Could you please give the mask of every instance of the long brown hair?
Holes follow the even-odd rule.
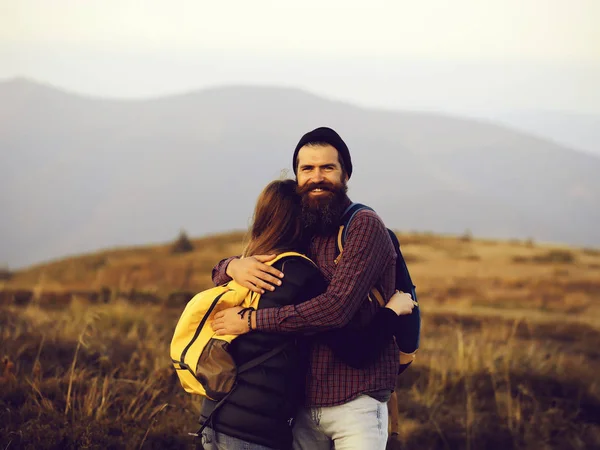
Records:
[[[250,240],[243,253],[244,257],[261,254],[275,254],[287,251],[297,251],[303,253],[307,250],[303,232],[301,199],[296,190],[296,182],[290,179],[274,181],[268,184],[260,194],[255,208],[252,225],[250,231]]]

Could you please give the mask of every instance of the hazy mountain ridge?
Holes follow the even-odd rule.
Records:
[[[475,235],[560,241],[577,245],[599,245],[600,158],[561,147],[557,144],[489,123],[433,114],[374,110],[327,100],[297,89],[243,86],[225,87],[147,100],[103,100],[75,95],[21,79],[0,83],[0,146],[2,150],[0,176],[0,205],[2,209],[0,260],[15,266],[104,247],[171,240],[182,226],[195,235],[245,227],[259,191],[270,180],[279,176],[281,169],[291,169],[292,150],[303,132],[325,124],[338,130],[351,149],[355,170],[349,185],[352,199],[373,205],[391,228],[457,233],[469,228]]]

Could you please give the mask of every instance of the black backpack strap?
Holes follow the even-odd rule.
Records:
[[[399,328],[402,332],[394,332],[399,349],[409,357],[419,348],[420,342],[420,332],[421,324],[420,311],[416,291],[416,287],[412,281],[407,265],[401,252],[399,240],[394,232],[388,228],[387,229],[396,252],[396,289],[400,289],[404,292],[410,293],[416,304],[411,314],[399,317],[399,321],[403,324]],[[346,235],[352,220],[359,210],[365,209],[373,211],[373,209],[365,205],[358,203],[352,203],[344,212],[341,219],[337,242],[337,246],[338,254],[336,258],[336,264],[339,260],[346,240]],[[368,295],[376,297],[381,297],[376,299],[382,306],[387,302],[382,296],[382,290],[375,286]],[[405,370],[410,363],[401,365],[401,371]]]
[[[345,244],[347,233],[350,225],[355,216],[359,211],[364,210],[369,210],[373,211],[373,209],[365,205],[358,203],[352,203],[347,211],[342,217],[342,225],[344,225],[342,240],[342,244]]]
[[[267,352],[241,365],[237,370],[237,374],[243,373],[261,364],[282,351],[291,344],[288,342],[279,345]],[[189,433],[190,435],[194,435],[197,439],[201,439],[202,430],[211,423],[215,413],[225,402],[235,389],[237,385],[237,380],[232,388],[215,406],[200,428],[196,433]]]
[[[399,280],[396,280],[396,288],[401,287],[404,292],[410,293],[414,301],[418,302],[415,289],[416,287],[412,281],[412,280],[405,261],[401,252],[399,241],[396,235],[393,231],[388,229],[389,234],[397,254],[397,266],[396,270],[397,278],[400,278],[402,281],[402,286],[400,286]]]
[[[404,364],[401,357],[401,364],[400,373],[406,369],[414,357],[414,353],[416,352],[420,345],[421,316],[416,291],[416,287],[412,281],[405,261],[401,252],[399,242],[397,236],[390,230],[388,230],[397,253],[396,268],[396,288],[403,291],[411,294],[412,298],[416,303],[414,308],[411,314],[399,316],[397,320],[398,325],[395,333],[394,333],[399,350],[408,358]]]
[[[352,221],[357,213],[362,210],[367,210],[374,211],[373,209],[363,204],[357,203],[351,203],[346,209],[342,215],[340,222],[340,226],[337,241],[337,247],[338,253],[335,260],[336,265],[339,262],[346,240],[348,230]],[[381,306],[385,306],[386,301],[383,297],[383,290],[379,287],[373,287],[369,294],[369,299],[372,301],[377,301]]]
[[[288,341],[276,347],[269,351],[243,364],[238,368],[237,373],[239,374],[247,371],[253,368],[269,359],[284,350],[284,349],[291,344]]]
[[[363,204],[357,203],[351,203],[346,209],[342,215],[340,222],[340,226],[338,234],[337,245],[338,254],[341,253],[345,244],[347,234],[350,224],[357,212],[364,209],[371,210],[373,209]]]

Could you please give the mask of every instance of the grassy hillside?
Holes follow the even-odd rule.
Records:
[[[218,235],[191,240],[194,249],[188,252],[178,253],[173,252],[174,242],[160,245],[106,250],[91,254],[76,256],[36,266],[14,273],[4,285],[4,289],[35,289],[43,291],[62,291],[95,290],[107,287],[112,290],[125,292],[132,290],[147,292],[162,297],[173,291],[184,290],[199,291],[211,285],[210,270],[223,255],[231,256],[241,251],[244,235],[243,231],[228,234]]]
[[[398,234],[417,288],[423,311],[422,347],[414,365],[398,380],[401,426],[398,442],[390,441],[390,448],[403,443],[407,448],[440,449],[495,449],[598,448],[600,444],[600,386],[597,375],[600,367],[600,250],[576,249],[523,242],[481,241],[465,236],[454,237],[423,234]],[[191,441],[187,433],[195,430],[200,403],[182,391],[170,365],[168,344],[183,304],[166,307],[169,294],[182,291],[197,291],[210,285],[210,268],[221,258],[241,251],[243,233],[235,233],[192,240],[193,252],[171,253],[171,244],[100,252],[45,264],[3,277],[0,289],[33,291],[33,296],[26,305],[14,304],[8,296],[0,307],[0,354],[3,358],[0,397],[0,446],[4,448],[189,448]],[[94,291],[104,288],[110,292],[107,302],[91,303],[82,296],[70,295],[61,304],[48,303],[48,292]],[[152,303],[135,302],[123,294],[133,291],[152,294]]]

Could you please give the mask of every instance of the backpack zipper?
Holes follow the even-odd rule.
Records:
[[[195,374],[188,365],[184,361],[186,355],[189,349],[193,344],[198,337],[206,322],[208,318],[216,306],[220,298],[226,293],[233,289],[228,289],[228,290],[218,295],[213,301],[211,305],[197,328],[195,333],[193,337],[189,343],[182,352],[180,360],[180,364],[189,370],[195,377]]]

